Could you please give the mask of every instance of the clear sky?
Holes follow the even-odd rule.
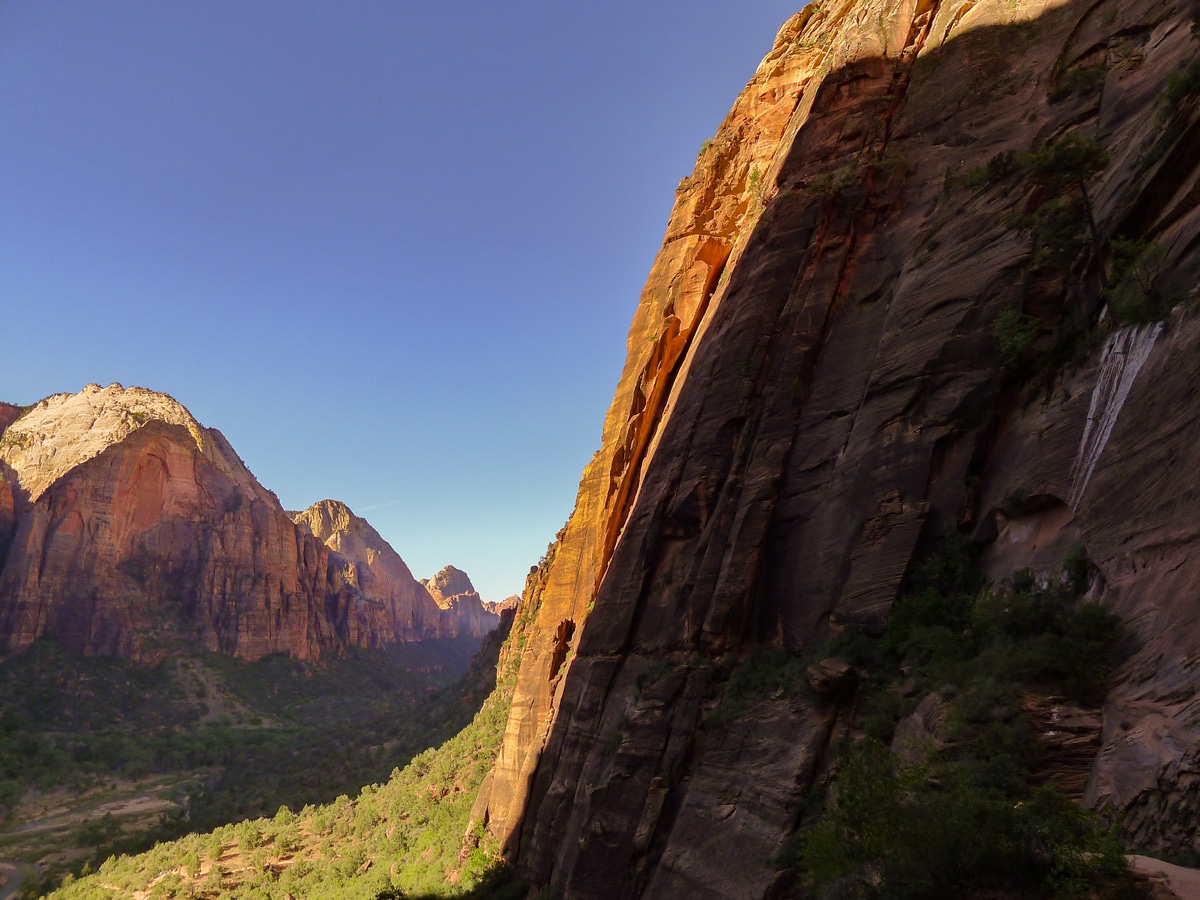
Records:
[[[326,497],[341,499],[370,520],[422,578],[449,562],[467,571],[486,600],[514,593],[571,511],[581,469],[599,443],[601,424],[622,366],[626,332],[681,179],[801,0],[654,0],[462,2],[261,0],[53,2],[1,0],[0,16],[0,399],[26,404],[46,395],[114,381],[168,392],[228,438],[263,484],[294,509]]]

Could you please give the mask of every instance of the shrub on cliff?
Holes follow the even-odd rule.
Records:
[[[1108,294],[1109,309],[1115,320],[1122,325],[1140,324],[1158,321],[1164,318],[1169,311],[1170,302],[1156,288],[1155,283],[1163,264],[1166,252],[1162,245],[1144,240],[1124,238],[1115,238],[1110,245],[1113,257]]]
[[[895,604],[884,632],[883,649],[889,654],[897,676],[903,667],[917,680],[935,688],[948,683],[961,687],[975,681],[991,679],[1011,685],[1014,691],[1040,689],[1086,704],[1098,702],[1105,692],[1110,671],[1116,663],[1117,617],[1105,608],[1082,600],[1093,570],[1083,548],[1073,548],[1063,562],[1063,577],[1038,580],[1025,571],[998,588],[986,589],[963,537],[944,540],[941,550],[917,564],[909,591]]]
[[[1105,64],[1072,69],[1063,74],[1056,85],[1049,94],[1050,103],[1059,103],[1093,94],[1100,90],[1106,80],[1109,70]]]
[[[1009,368],[1016,366],[1039,332],[1040,326],[1036,320],[1012,308],[1006,308],[997,317],[993,325],[992,333],[1005,366]]]
[[[1178,70],[1169,74],[1166,87],[1160,96],[1160,102],[1166,110],[1168,116],[1174,116],[1186,99],[1200,92],[1200,59],[1196,59]]]
[[[1043,692],[1085,704],[1101,703],[1116,659],[1116,619],[1108,610],[1082,599],[1095,571],[1081,544],[1070,548],[1059,577],[1020,572],[1005,584],[990,588],[976,566],[974,550],[966,538],[953,531],[915,566],[908,590],[893,608],[880,646],[882,662],[870,669],[861,728],[870,736],[845,751],[821,816],[798,836],[790,856],[778,862],[797,870],[817,896],[912,898],[968,897],[992,892],[1035,897],[1122,897],[1132,888],[1118,845],[1097,820],[1051,788],[1034,786],[1046,753],[1026,713],[1029,696]],[[919,765],[909,764],[886,749],[897,721],[933,691],[940,695],[945,716],[939,729],[940,746]]]
[[[1118,844],[1094,823],[1092,816],[1049,788],[1034,789],[1017,803],[1000,791],[978,788],[955,767],[944,763],[906,764],[878,742],[869,740],[845,753],[835,783],[835,798],[817,825],[802,835],[801,858],[808,885],[819,897],[892,898],[967,897],[989,891],[1013,892],[1025,897],[1132,897],[1133,885]]]
[[[1028,231],[1033,239],[1033,263],[1035,267],[1050,264],[1066,268],[1072,265],[1084,251],[1099,244],[1099,236],[1087,184],[1108,166],[1112,154],[1093,138],[1071,133],[1029,152],[1004,151],[992,157],[985,165],[948,178],[947,187],[958,185],[975,188],[998,184],[1019,173],[1028,178],[1035,188],[1030,205],[1014,211],[1009,221],[1011,226]]]

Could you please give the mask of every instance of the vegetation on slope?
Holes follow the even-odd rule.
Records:
[[[820,896],[875,898],[1008,897],[1140,897],[1118,845],[1096,826],[1092,816],[1046,785],[1021,791],[1016,803],[1012,793],[979,786],[963,761],[934,760],[914,765],[898,760],[883,744],[869,739],[844,754],[836,783],[836,802],[802,841],[802,858],[807,879]]]
[[[140,856],[109,858],[94,875],[68,884],[51,896],[61,898],[116,898],[144,891],[151,897],[308,898],[373,898],[395,892],[446,897],[473,889],[487,878],[493,862],[485,847],[461,854],[470,807],[500,744],[511,694],[511,679],[491,696],[469,726],[439,748],[420,753],[405,769],[395,769],[387,783],[365,786],[353,800],[343,794],[330,804],[305,807],[295,813],[283,806],[273,817],[246,821],[158,845]]]
[[[186,897],[279,900],[286,898],[359,898],[464,896],[498,898],[523,896],[523,888],[496,859],[497,853],[480,832],[467,834],[471,807],[502,741],[526,630],[532,626],[546,559],[532,578],[510,635],[494,632],[456,695],[474,699],[491,689],[471,723],[439,747],[418,754],[405,768],[395,768],[384,784],[369,783],[354,796],[340,795],[331,803],[279,809],[273,816],[224,825],[206,834],[193,833],[136,856],[110,856],[91,875],[69,880],[52,896],[64,900],[139,896],[149,898]]]
[[[806,823],[780,861],[818,896],[877,898],[922,898],[968,896],[1091,897],[1137,896],[1118,843],[1099,819],[1044,782],[1047,753],[1028,716],[1029,701],[1036,696],[1088,706],[1101,703],[1117,656],[1117,620],[1110,612],[1084,597],[1092,571],[1081,547],[1071,550],[1060,579],[1038,579],[1026,570],[998,589],[989,588],[974,565],[966,541],[956,535],[917,567],[909,593],[896,604],[882,639],[843,634],[827,649],[853,663],[865,676],[859,703],[860,739],[845,746],[822,812]],[[899,721],[933,693],[946,709],[939,739],[922,746],[923,758],[915,762],[887,749]]]
[[[47,868],[44,890],[66,872],[97,865],[112,853],[137,852],[163,840],[276,811],[283,803],[295,807],[329,801],[366,783],[384,780],[394,766],[467,724],[494,683],[494,646],[491,667],[475,668],[457,685],[453,680],[465,670],[476,642],[468,640],[351,653],[315,664],[274,656],[252,664],[212,655],[177,657],[154,669],[121,660],[78,656],[45,641],[0,663],[0,815],[8,820],[0,838],[0,855],[41,862]]]

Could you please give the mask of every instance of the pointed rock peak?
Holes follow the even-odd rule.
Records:
[[[326,541],[335,533],[361,530],[363,526],[371,528],[365,520],[355,515],[344,502],[332,499],[325,499],[316,502],[304,511],[288,513],[296,523],[305,527],[318,539]]]
[[[466,573],[452,566],[446,566],[431,578],[421,582],[439,605],[443,605],[453,597],[458,595],[476,592],[469,578]]]
[[[68,471],[96,456],[153,420],[180,426],[190,434],[197,448],[203,455],[224,468],[234,464],[227,457],[225,442],[203,427],[183,405],[168,395],[138,387],[125,388],[118,382],[105,387],[90,383],[77,394],[63,393],[50,395],[26,410],[6,428],[0,442],[0,460],[14,470],[23,487],[34,500],[51,484]]]
[[[397,552],[366,519],[356,515],[345,503],[330,498],[317,502],[302,512],[287,512],[298,527],[314,536],[332,550],[369,566],[378,563],[392,570],[392,575],[400,581],[415,583],[410,571]]]

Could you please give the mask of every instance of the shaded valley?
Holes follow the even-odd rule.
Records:
[[[475,659],[480,643],[472,639],[448,639],[375,650],[352,650],[342,657],[312,663],[275,655],[250,663],[213,654],[175,656],[154,668],[115,659],[79,656],[45,641],[0,662],[0,803],[5,817],[0,829],[0,856],[40,863],[51,878],[89,863],[93,868],[112,853],[136,851],[156,841],[309,804],[327,802],[386,777],[415,754],[450,737],[468,723],[494,685],[496,639]]]

